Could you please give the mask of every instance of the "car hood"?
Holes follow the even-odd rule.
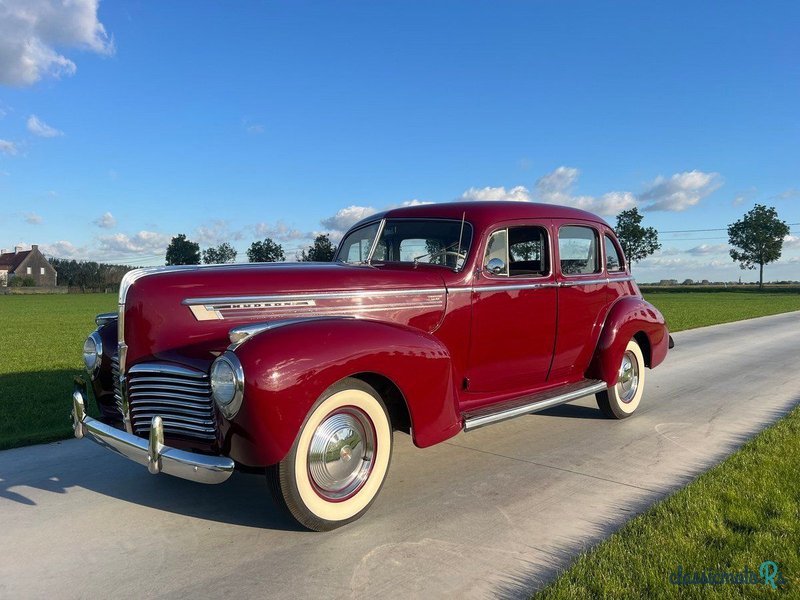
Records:
[[[446,296],[442,275],[431,269],[395,269],[384,267],[350,265],[339,263],[267,263],[254,265],[235,265],[211,267],[185,267],[141,272],[131,278],[132,283],[123,289],[120,300],[124,300],[124,342],[127,346],[127,367],[145,360],[199,361],[203,366],[228,345],[228,332],[236,326],[268,321],[314,317],[348,317],[381,320],[417,328],[429,332],[436,328],[444,315]]]

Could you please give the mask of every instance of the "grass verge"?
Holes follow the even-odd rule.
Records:
[[[717,598],[721,599],[768,596],[800,598],[800,421],[800,407],[796,407],[789,415],[751,440],[731,456],[687,486],[624,525],[619,531],[590,551],[579,556],[572,566],[536,596],[537,600],[585,598]],[[674,585],[669,578],[681,565],[683,570],[707,573],[758,571],[761,563],[774,560],[786,582],[775,591],[761,579],[755,584]]]
[[[72,431],[69,416],[71,407],[72,375],[83,373],[82,346],[86,337],[95,327],[94,318],[97,313],[115,310],[116,294],[60,295],[0,295],[0,449],[50,441],[70,437]]]
[[[645,291],[644,295],[646,299],[659,309],[665,317],[671,332],[717,324],[800,310],[800,293],[756,292],[747,293],[737,292],[697,292],[687,293],[653,292]]]

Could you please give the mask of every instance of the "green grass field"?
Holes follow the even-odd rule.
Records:
[[[671,332],[798,310],[800,310],[800,294],[772,292],[759,293],[747,292],[692,292],[688,293],[650,292],[645,291],[644,296],[664,314]]]
[[[112,294],[42,295],[30,296],[0,295],[0,449],[62,439],[72,434],[68,417],[73,374],[82,374],[81,351],[83,340],[94,328],[94,316],[99,312],[114,311],[117,297]],[[800,294],[782,293],[744,293],[730,292],[708,293],[685,293],[653,292],[646,295],[664,314],[672,331],[755,317],[800,309]]]
[[[629,522],[609,538],[577,559],[574,565],[536,596],[537,600],[585,598],[708,598],[729,599],[749,597],[800,597],[800,446],[800,406],[791,414],[757,436],[726,460],[662,502]],[[746,566],[756,573],[764,560],[774,560],[787,582],[780,590],[772,590],[763,583],[744,585],[676,585],[669,582],[669,577],[679,567],[696,572],[742,572]]]
[[[116,294],[88,294],[84,295],[0,295],[0,449],[61,439],[71,435],[71,425],[68,417],[71,409],[72,375],[83,373],[82,346],[84,338],[95,328],[94,318],[97,313],[113,311],[116,305]]]

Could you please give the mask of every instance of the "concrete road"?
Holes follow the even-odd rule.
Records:
[[[153,477],[144,469],[83,440],[0,452],[0,598],[134,598],[455,597],[460,598],[521,597],[540,587],[579,552],[603,538],[633,516],[726,456],[753,434],[780,417],[800,399],[800,312],[679,333],[666,363],[648,374],[646,397],[635,417],[621,422],[601,419],[592,398],[458,436],[448,443],[424,450],[415,449],[406,435],[396,434],[396,451],[386,484],[377,502],[362,520],[332,533],[302,532],[275,511],[262,476],[237,474],[220,486],[205,486],[163,476]]]

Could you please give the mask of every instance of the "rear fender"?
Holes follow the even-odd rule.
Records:
[[[640,342],[647,366],[653,368],[662,363],[668,350],[669,336],[663,316],[655,307],[640,297],[628,296],[620,299],[613,305],[607,316],[590,366],[585,376],[603,380],[610,386],[616,384],[620,364],[628,342],[636,336]]]
[[[402,393],[410,416],[413,439],[417,446],[424,447],[440,442],[458,433],[461,425],[457,410],[451,358],[446,348],[438,339],[422,331],[391,323],[354,319],[316,319],[274,328],[255,335],[240,345],[235,351],[242,364],[245,377],[244,402],[240,411],[233,420],[222,424],[226,452],[239,463],[250,466],[273,465],[284,458],[290,449],[310,409],[324,391],[339,380],[360,373],[376,373],[390,379]]]

